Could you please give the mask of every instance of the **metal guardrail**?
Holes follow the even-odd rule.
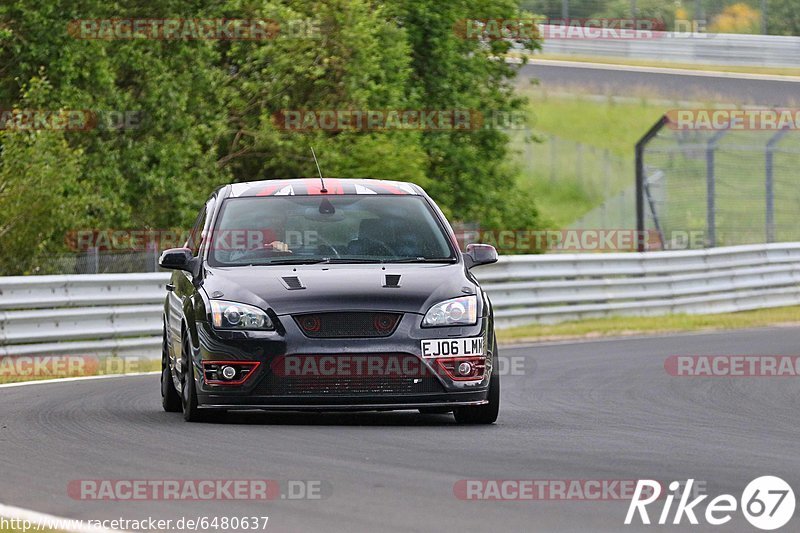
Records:
[[[613,254],[555,254],[539,256],[508,256],[499,263],[480,268],[477,275],[492,298],[498,326],[503,327],[533,323],[553,323],[570,320],[618,315],[643,316],[677,313],[696,314],[721,313],[800,304],[800,243],[778,243],[774,244],[727,247],[702,250]]]
[[[554,38],[546,39],[543,48],[543,53],[583,56],[594,56],[615,57],[685,63],[777,67],[797,67],[800,54],[800,37],[790,36],[773,36],[738,34],[687,33],[673,32],[651,32],[645,35],[637,31],[639,38],[613,39],[584,39]],[[559,35],[552,26],[548,26],[543,35]]]
[[[161,341],[161,311],[170,273],[148,273],[144,274],[122,274],[0,277],[0,356],[45,354],[116,355],[159,356]]]
[[[476,269],[476,274],[492,298],[498,327],[620,315],[661,315],[671,313],[706,314],[800,304],[800,243],[781,243],[687,251],[607,254],[559,254],[503,257],[498,263]],[[150,273],[0,278],[0,355],[62,354],[139,356],[156,357],[160,354],[161,310],[169,273]]]

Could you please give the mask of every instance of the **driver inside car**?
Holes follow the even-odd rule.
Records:
[[[277,238],[285,234],[285,226],[283,218],[276,217],[268,220],[251,221],[241,224],[241,227],[247,227],[252,228],[243,231],[231,230],[221,230],[216,236],[217,253],[226,255],[229,261],[234,261],[260,251],[266,253],[273,252],[277,255],[292,254],[287,243]]]

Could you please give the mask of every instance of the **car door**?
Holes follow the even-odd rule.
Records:
[[[182,349],[182,326],[187,309],[191,309],[193,298],[198,290],[193,283],[193,275],[185,271],[175,270],[172,275],[171,281],[172,289],[169,293],[169,314],[168,319],[170,330],[172,362],[178,376],[182,370],[181,365]],[[203,240],[210,225],[215,200],[213,196],[202,208],[197,217],[184,247],[191,249],[194,258],[202,257]]]

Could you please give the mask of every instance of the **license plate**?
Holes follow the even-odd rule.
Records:
[[[475,337],[473,338],[441,339],[422,340],[421,344],[422,356],[428,358],[443,357],[466,356],[475,356],[484,355],[483,337]]]

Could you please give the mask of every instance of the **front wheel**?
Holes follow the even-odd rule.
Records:
[[[163,334],[162,347],[162,365],[161,384],[162,406],[165,412],[180,412],[182,408],[181,398],[175,387],[171,372],[169,361],[169,356],[168,345],[165,326]]]
[[[196,422],[204,420],[205,416],[201,411],[198,406],[194,373],[194,366],[188,332],[184,334],[182,354],[181,374],[182,376],[182,392],[181,396],[184,419],[188,422]]]
[[[460,407],[454,410],[454,416],[457,423],[462,424],[492,424],[496,422],[499,413],[500,397],[500,376],[496,369],[494,369],[490,382],[488,398],[488,403],[480,406]]]

